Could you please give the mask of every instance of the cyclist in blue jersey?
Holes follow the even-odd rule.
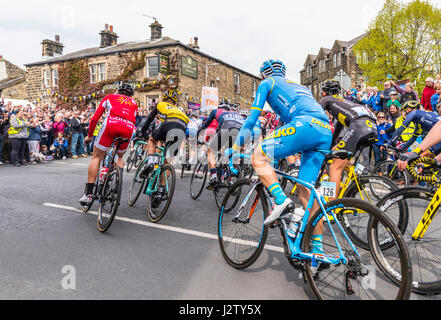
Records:
[[[207,189],[210,190],[214,190],[218,183],[218,178],[216,164],[215,153],[218,152],[229,143],[228,148],[231,148],[239,132],[245,121],[241,115],[236,111],[231,111],[231,108],[227,101],[221,101],[218,109],[214,109],[199,129],[198,134],[209,127],[213,121],[217,121],[218,125],[215,137],[210,141],[208,150],[207,151],[207,155],[210,172],[210,180]]]
[[[253,167],[261,180],[275,199],[275,204],[270,215],[265,221],[265,225],[271,225],[278,219],[291,212],[295,209],[295,205],[285,194],[280,185],[276,174],[270,163],[302,152],[302,161],[298,178],[314,186],[325,156],[316,150],[330,150],[332,141],[332,134],[329,124],[329,119],[325,111],[314,99],[310,90],[285,78],[286,68],[282,61],[270,60],[264,62],[260,70],[262,81],[258,88],[255,100],[251,108],[251,113],[241,130],[233,148],[227,151],[226,155],[230,156],[239,151],[251,133],[267,101],[276,114],[278,114],[285,125],[272,133],[262,141],[253,154],[252,161]],[[310,195],[310,191],[306,188],[299,186],[299,197],[303,206],[307,211],[319,209],[316,203],[313,208],[307,208]],[[316,233],[320,252],[322,229],[317,227]]]
[[[420,135],[426,135],[437,123],[441,121],[441,116],[436,113],[432,112],[425,111],[421,106],[420,102],[416,101],[407,101],[403,106],[403,113],[405,116],[405,120],[400,128],[396,130],[389,143],[390,144],[395,145],[399,138],[406,129],[413,123],[417,128],[414,134],[410,140],[400,147],[400,149],[406,150],[412,146]],[[441,145],[435,145],[430,151],[435,154],[441,149]]]

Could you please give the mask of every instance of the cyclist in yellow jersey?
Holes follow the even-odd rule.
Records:
[[[151,130],[151,134],[148,142],[148,146],[147,150],[148,154],[148,162],[145,169],[140,176],[142,178],[146,178],[156,163],[160,159],[155,159],[154,155],[156,151],[156,147],[159,143],[163,144],[171,141],[175,141],[170,147],[172,156],[176,156],[179,151],[179,147],[186,136],[186,130],[189,120],[185,113],[178,109],[175,105],[178,100],[178,93],[176,89],[170,89],[165,92],[163,96],[163,102],[158,103],[150,114],[147,120],[142,127],[139,135],[145,138],[146,132]],[[151,127],[155,118],[159,119],[160,123],[152,128]]]

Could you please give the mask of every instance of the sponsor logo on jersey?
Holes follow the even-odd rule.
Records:
[[[330,129],[329,130],[331,129],[330,125],[316,119],[312,119],[312,123],[322,127],[326,129]]]

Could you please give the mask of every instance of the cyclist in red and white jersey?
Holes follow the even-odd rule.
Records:
[[[85,140],[87,142],[92,140],[93,133],[100,118],[105,114],[105,118],[100,131],[94,143],[94,150],[88,172],[88,180],[86,186],[86,192],[79,202],[83,205],[88,205],[92,202],[94,185],[97,177],[101,162],[104,157],[116,138],[128,139],[128,142],[122,144],[117,152],[118,156],[117,165],[122,168],[124,167],[123,157],[127,150],[131,139],[135,130],[136,117],[138,110],[137,102],[131,97],[135,94],[133,85],[126,83],[121,83],[118,90],[118,93],[109,95],[104,98],[95,113],[90,122],[89,129],[89,133]]]

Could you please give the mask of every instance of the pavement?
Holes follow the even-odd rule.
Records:
[[[117,218],[107,233],[101,234],[96,228],[95,204],[87,215],[82,213],[78,201],[82,194],[90,158],[75,160],[70,159],[17,168],[6,165],[0,166],[0,289],[0,299],[65,300],[94,299],[131,300],[310,300],[314,297],[297,272],[289,264],[280,247],[265,249],[258,261],[247,270],[239,271],[230,267],[224,260],[220,251],[217,236],[218,211],[212,193],[204,191],[200,199],[193,201],[189,195],[190,172],[181,181],[179,172],[173,202],[163,220],[158,224],[149,224],[145,210],[145,198],[140,198],[134,208],[128,206],[127,197],[133,173],[124,172],[123,194]],[[428,299],[413,294],[412,299]]]

